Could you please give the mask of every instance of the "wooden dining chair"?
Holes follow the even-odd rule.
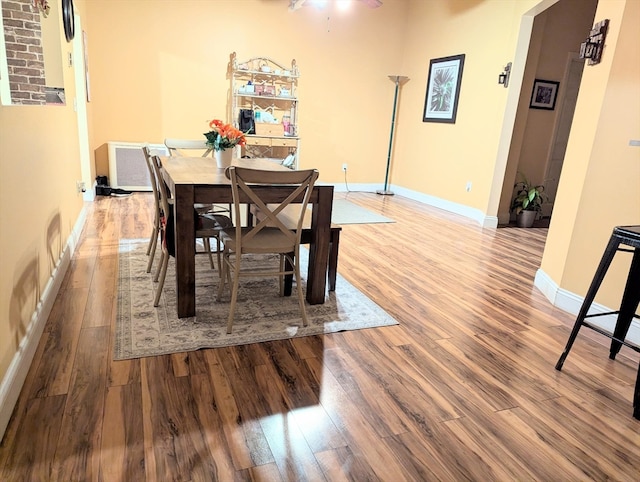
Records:
[[[222,274],[216,298],[220,301],[227,281],[231,290],[231,300],[226,332],[231,334],[238,295],[240,277],[275,276],[279,278],[280,296],[284,296],[284,275],[294,275],[303,325],[307,326],[307,320],[299,264],[299,253],[304,217],[314,184],[318,177],[318,171],[314,169],[295,171],[267,171],[232,166],[226,170],[226,175],[231,181],[234,213],[239,219],[241,208],[248,198],[254,209],[260,212],[260,218],[255,225],[243,227],[238,222],[234,228],[226,228],[221,231],[221,238],[224,245],[222,260]],[[242,256],[258,254],[279,254],[279,266],[262,269],[242,269]],[[293,187],[294,191],[278,204],[267,204],[262,196],[261,186],[273,186],[284,185]],[[289,206],[295,206],[297,210],[296,224],[295,229],[285,225],[277,215]],[[296,202],[301,196],[303,202]]]
[[[165,138],[164,143],[168,150],[171,157],[195,157],[194,153],[202,157],[206,157],[213,154],[213,149],[207,146],[205,139],[199,140],[195,140],[172,138]],[[196,205],[196,208],[202,213],[208,212],[216,214],[223,214],[230,216],[232,209],[230,204],[215,204],[211,205]]]
[[[159,194],[155,171],[153,165],[152,155],[156,155],[155,151],[151,151],[148,146],[143,146],[143,150],[144,156],[148,170],[153,194],[154,202],[153,223],[146,254],[149,256],[146,272],[150,273],[153,263],[157,246],[158,239],[161,231],[161,224],[162,210],[160,204]]]
[[[154,217],[152,231],[147,250],[147,254],[149,258],[147,269],[148,274],[151,270],[155,255],[158,238],[162,231],[161,220],[167,211],[162,209],[161,200],[161,193],[159,183],[163,182],[161,177],[157,173],[153,157],[158,155],[157,151],[153,151],[147,146],[143,146],[142,150],[149,170],[150,178],[154,199]],[[208,237],[202,237],[205,250],[209,257],[211,268],[215,270],[215,266],[212,256],[213,252],[211,249]],[[217,222],[219,226],[232,226],[230,218],[223,216],[214,216],[213,219]],[[218,231],[214,231],[217,243],[216,253],[218,258],[218,266],[220,266],[220,251]],[[168,191],[167,190],[167,201],[170,206],[174,203]],[[203,216],[208,214],[206,209],[202,212],[196,209],[198,215]],[[158,275],[156,271],[155,281],[157,281]]]
[[[201,157],[205,157],[213,153],[213,149],[207,146],[205,139],[199,140],[194,140],[171,138],[165,138],[164,143],[171,157],[182,156],[191,157],[195,151]],[[230,226],[233,224],[231,220],[231,204],[222,205],[218,204],[195,204],[194,207],[199,214],[203,216],[212,215],[221,226]],[[218,266],[220,266],[220,250],[218,246],[215,252],[218,258]],[[219,240],[216,236],[216,241],[219,246]]]
[[[193,140],[170,138],[165,138],[164,143],[168,150],[170,156],[181,156],[188,157],[193,156],[193,151],[198,151],[202,157],[206,157],[213,152],[213,149],[207,146],[205,139],[199,140]]]
[[[146,153],[150,158],[156,182],[158,197],[160,227],[162,254],[153,279],[159,283],[154,300],[154,306],[158,306],[166,277],[169,259],[174,254],[171,248],[174,244],[175,234],[172,229],[173,201],[161,175],[161,161],[158,155],[151,155],[149,149],[145,146]],[[232,223],[228,217],[209,213],[199,214],[194,208],[194,216],[197,216],[195,239],[202,239],[205,251],[196,251],[196,254],[208,254],[211,267],[214,270],[213,252],[210,243],[210,238],[214,238],[216,242],[216,250],[218,271],[221,277],[221,253],[220,232],[225,227],[231,227]]]

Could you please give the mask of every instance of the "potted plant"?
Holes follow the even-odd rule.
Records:
[[[544,190],[544,185],[533,185],[528,181],[526,177],[522,175],[522,179],[514,184],[515,196],[511,205],[511,211],[516,213],[517,226],[527,228],[532,226],[538,214],[541,210],[543,199],[542,194]]]

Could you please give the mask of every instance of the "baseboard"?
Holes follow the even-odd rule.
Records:
[[[96,181],[91,182],[91,187],[90,189],[86,189],[84,193],[83,194],[83,200],[86,202],[92,202],[95,200],[96,194],[95,186],[97,185]]]
[[[31,364],[44,328],[65,275],[67,271],[86,219],[86,207],[83,207],[62,253],[59,258],[48,282],[44,289],[40,300],[31,318],[24,337],[19,346],[0,385],[0,440],[2,440],[13,411]]]
[[[457,214],[475,221],[483,228],[497,228],[498,224],[498,216],[489,216],[480,210],[464,205],[401,187],[394,186],[390,186],[389,190],[404,197],[453,213]],[[346,185],[342,183],[335,185],[335,192],[369,192],[374,193],[378,190],[382,190],[383,186],[378,184],[352,184]]]
[[[573,315],[577,315],[582,305],[584,298],[559,287],[543,270],[539,269],[536,274],[534,284],[554,306]],[[612,334],[616,321],[616,315],[606,315],[591,319],[588,321]],[[632,344],[640,346],[640,323],[634,319],[630,327],[626,340]],[[615,310],[597,303],[593,303],[588,314],[599,314],[613,311]]]

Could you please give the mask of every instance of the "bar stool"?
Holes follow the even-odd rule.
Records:
[[[581,307],[566,346],[556,365],[555,369],[560,371],[582,325],[612,339],[609,358],[613,360],[624,344],[635,351],[640,353],[640,348],[625,341],[626,336],[633,318],[640,318],[635,314],[640,301],[640,225],[634,226],[621,226],[615,227]],[[594,314],[586,314],[592,304],[598,290],[617,251],[633,252],[633,256],[621,304],[619,311]],[[585,319],[617,313],[617,319],[613,334],[609,333],[597,326],[590,323]],[[633,405],[633,414],[634,418],[640,419],[640,365],[635,385]],[[620,245],[630,246],[634,249],[625,248]]]

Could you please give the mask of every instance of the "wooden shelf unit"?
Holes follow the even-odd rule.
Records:
[[[297,92],[299,73],[295,59],[291,61],[290,68],[267,57],[254,57],[242,62],[238,62],[235,51],[230,57],[231,97],[232,101],[230,116],[232,124],[239,128],[239,118],[241,110],[246,109],[253,110],[257,134],[247,134],[246,146],[239,149],[238,156],[258,157],[284,161],[290,154],[294,154],[294,163],[288,167],[297,168],[299,155],[300,141],[298,126],[298,105]],[[274,118],[276,123],[261,122],[266,118]]]

